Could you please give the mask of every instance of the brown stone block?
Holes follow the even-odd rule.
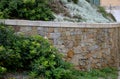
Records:
[[[85,31],[84,27],[83,29],[81,29],[82,32],[86,32]]]
[[[82,51],[87,52],[87,47],[81,47]]]
[[[54,28],[48,28],[48,32],[51,33],[55,32],[54,31]]]
[[[87,37],[89,38],[87,39],[95,38],[94,34],[92,33],[90,35],[89,33]]]
[[[81,39],[81,36],[77,34],[76,36],[75,34],[75,39]]]
[[[20,30],[20,26],[13,26],[13,27],[15,31],[15,32],[19,32]]]
[[[97,66],[97,64],[92,64],[92,68],[96,69],[101,68],[101,66]]]
[[[37,35],[38,34],[37,29],[37,27],[33,26],[35,27],[32,27],[31,35],[32,34],[33,35]]]
[[[108,65],[104,63],[103,65],[102,63],[102,67],[108,67]]]
[[[96,65],[95,64],[91,64],[91,67],[94,68],[95,68]]]
[[[89,59],[91,56],[92,58],[92,54],[90,53],[86,54],[85,57]]]
[[[75,40],[74,43],[74,47],[77,47],[79,45],[80,41],[81,40]]]
[[[90,30],[88,29],[84,29],[83,32],[88,32]]]
[[[86,66],[83,66],[79,65],[79,69],[82,70],[87,70]]]
[[[63,28],[58,28],[58,32],[63,32],[63,29],[62,31]]]
[[[48,33],[46,34],[47,38],[51,39],[50,38],[50,33]]]
[[[73,50],[71,48],[67,53],[67,57],[70,58],[72,58],[74,55],[75,54]]]
[[[71,28],[68,28],[67,26],[66,31],[70,31]]]
[[[66,28],[61,28],[61,32],[66,32],[67,31]]]
[[[102,58],[106,59],[106,55],[104,53],[103,51]]]
[[[92,54],[92,57],[98,59],[102,58],[102,53],[98,51],[98,52]]]
[[[65,37],[69,40],[71,40],[71,36],[67,36]]]
[[[66,40],[68,38],[65,36],[59,37],[63,40]]]

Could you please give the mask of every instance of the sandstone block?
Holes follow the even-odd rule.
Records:
[[[72,58],[74,55],[75,54],[73,50],[71,48],[67,53],[67,57],[70,58]]]

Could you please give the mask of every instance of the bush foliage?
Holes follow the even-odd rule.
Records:
[[[48,0],[0,0],[0,18],[4,19],[3,18],[7,19],[6,18],[14,19],[18,18],[16,19],[22,19],[37,20],[45,20],[45,21],[49,20],[53,20],[54,18],[53,14],[52,13],[52,12],[48,6]]]
[[[69,79],[70,76],[68,76],[71,72],[70,70],[71,64],[68,63],[62,60],[62,55],[58,53],[57,49],[53,47],[53,46],[49,44],[47,40],[40,36],[27,36],[19,35],[15,33],[14,32],[10,27],[2,25],[0,25],[0,58],[0,70],[2,71],[1,69],[5,68],[9,71],[27,70],[30,71],[30,75],[33,77],[38,77],[36,76],[44,77],[46,79],[54,79],[52,78],[58,79],[62,79],[63,76],[65,79]],[[33,75],[34,74],[36,75]]]

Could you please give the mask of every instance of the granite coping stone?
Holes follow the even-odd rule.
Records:
[[[79,28],[77,27],[82,28],[111,28],[120,27],[120,23],[83,23],[73,22],[75,23],[71,22],[61,22],[47,21],[37,21],[25,20],[21,20],[7,19],[0,19],[0,23],[2,23],[8,25],[23,26],[33,26],[48,27],[67,27],[72,28],[72,27],[76,28],[74,27]]]

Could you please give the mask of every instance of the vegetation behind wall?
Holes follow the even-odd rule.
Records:
[[[46,21],[55,19],[54,18],[54,17],[51,10],[48,6],[48,0],[0,0],[0,17],[1,19],[5,18],[14,19],[22,19],[37,20],[44,20]]]

